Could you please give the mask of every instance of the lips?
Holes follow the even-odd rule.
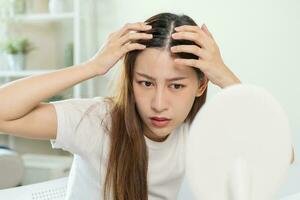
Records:
[[[171,120],[169,118],[159,117],[151,117],[150,119],[158,121],[162,121]]]
[[[167,126],[169,124],[170,120],[169,118],[159,117],[151,117],[150,120],[151,118],[151,122],[153,126],[160,128]]]

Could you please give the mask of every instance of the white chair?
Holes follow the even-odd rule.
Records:
[[[8,189],[0,190],[0,199],[7,200],[64,200],[66,195],[66,191],[67,187],[68,177],[63,177],[65,178],[61,178],[48,181],[29,185],[21,186],[13,188]]]
[[[16,152],[8,148],[0,147],[0,189],[2,189],[14,187],[18,186],[21,182],[24,175],[25,168],[24,167],[23,161],[20,155]]]

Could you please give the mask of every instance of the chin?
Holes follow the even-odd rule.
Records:
[[[151,127],[150,129],[156,136],[160,137],[164,137],[168,135],[172,132],[172,128],[171,130],[170,127],[160,128]]]
[[[175,124],[171,123],[168,125],[164,127],[158,128],[160,127],[156,127],[151,124],[151,122],[147,121],[148,122],[143,124],[146,125],[148,130],[149,130],[156,136],[160,138],[163,137],[165,137],[171,133],[176,127],[174,129],[174,125]]]

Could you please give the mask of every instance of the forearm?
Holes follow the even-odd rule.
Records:
[[[69,67],[45,74],[37,75],[24,78],[14,81],[8,83],[0,87],[0,119],[5,121],[17,119],[25,115],[29,112],[35,107],[42,101],[51,97],[62,91],[71,87],[81,82],[96,76],[96,72],[94,72],[93,68],[86,64],[82,64]]]
[[[222,89],[229,86],[237,84],[240,84],[241,83],[240,79],[231,72],[230,75],[223,79],[220,85],[220,86]]]
[[[233,77],[235,78],[230,79],[223,83],[224,84],[220,87],[223,88],[233,85],[237,84],[241,84],[241,82],[237,77]]]

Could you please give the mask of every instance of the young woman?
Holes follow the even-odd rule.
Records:
[[[5,85],[0,88],[0,131],[16,136],[39,139],[51,139],[53,148],[61,148],[74,154],[74,160],[70,174],[67,195],[67,199],[77,200],[88,199],[141,200],[176,199],[184,173],[184,164],[185,144],[190,124],[206,99],[208,80],[222,88],[241,82],[224,63],[217,45],[212,35],[204,24],[201,28],[189,16],[166,13],[161,13],[150,18],[143,23],[137,23],[127,24],[119,30],[109,35],[107,42],[94,57],[84,63],[46,74],[34,76],[17,80]],[[124,55],[124,63],[115,96],[109,97],[98,97],[83,99],[71,99],[47,103],[40,102],[83,81],[106,74]]]

